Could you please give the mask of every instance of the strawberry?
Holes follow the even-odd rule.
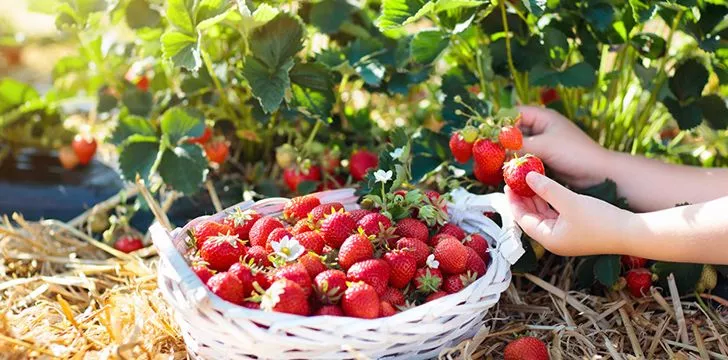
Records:
[[[310,252],[305,254],[298,258],[298,262],[303,265],[306,269],[310,277],[313,278],[319,274],[327,269],[326,265],[322,262],[322,258],[318,255],[312,252]]]
[[[427,267],[423,267],[418,269],[414,277],[414,285],[416,290],[422,293],[427,294],[437,292],[441,287],[443,282],[443,278],[442,274],[440,270]]]
[[[316,196],[307,195],[305,196],[295,197],[289,200],[285,205],[283,209],[283,217],[288,223],[294,224],[300,220],[308,217],[308,213],[321,204],[320,200]]]
[[[205,154],[208,160],[213,163],[221,164],[225,162],[229,156],[229,148],[230,146],[228,142],[223,140],[215,140],[217,141],[212,141],[205,144],[204,147]]]
[[[279,242],[285,237],[291,238],[292,236],[288,230],[284,228],[277,228],[271,231],[266,242],[265,248],[268,253],[274,252],[271,243],[275,242]]]
[[[652,276],[651,272],[647,269],[643,268],[638,268],[627,271],[625,278],[627,282],[627,286],[633,296],[638,297],[642,297],[649,292],[651,286],[652,280]]]
[[[345,273],[339,270],[327,270],[315,276],[313,286],[319,300],[325,304],[337,304],[344,293],[347,287],[347,278]]]
[[[395,306],[401,306],[405,305],[405,299],[404,295],[401,290],[392,287],[388,287],[385,291],[383,295],[380,297],[382,301],[385,301]]]
[[[309,216],[309,220],[314,224],[316,224],[327,216],[334,213],[344,209],[344,207],[341,203],[337,202],[322,204],[318,206],[311,210]]]
[[[61,164],[64,169],[71,170],[75,168],[79,163],[79,159],[73,149],[69,146],[64,146],[59,149],[58,153],[58,157]]]
[[[634,256],[622,255],[621,258],[621,263],[629,269],[641,268],[645,266],[648,260],[644,258]]]
[[[430,302],[438,299],[448,295],[449,294],[444,291],[437,291],[431,294],[426,297],[425,302]]]
[[[358,223],[363,217],[374,212],[364,209],[357,209],[349,212],[350,215],[354,221]]]
[[[307,232],[310,232],[314,230],[314,229],[310,220],[308,219],[303,219],[298,221],[290,231],[294,236],[297,235]]]
[[[287,279],[293,281],[298,284],[306,295],[307,298],[312,291],[312,287],[311,278],[305,266],[299,263],[292,263],[276,269],[272,274],[272,280]]]
[[[292,237],[295,240],[307,250],[313,252],[317,254],[322,254],[325,243],[321,235],[317,232],[310,231],[308,232],[300,233]]]
[[[717,271],[714,266],[706,264],[701,271],[701,275],[696,285],[695,292],[701,293],[713,290],[717,285],[718,279],[718,275]]]
[[[529,172],[534,171],[543,175],[545,172],[543,164],[539,158],[529,154],[522,157],[516,157],[504,165],[504,180],[514,193],[520,196],[527,197],[533,197],[535,194],[526,181],[526,176]]]
[[[266,252],[265,248],[261,246],[253,246],[248,249],[247,254],[248,258],[252,259],[255,265],[267,267],[272,265],[268,257],[268,252]]]
[[[465,238],[464,243],[467,247],[472,248],[483,260],[486,264],[490,257],[488,251],[489,253],[489,246],[487,241],[482,235],[478,234],[471,234]]]
[[[378,166],[378,159],[377,155],[371,152],[365,150],[361,150],[352,154],[349,161],[349,170],[352,177],[355,181],[359,181],[363,180],[366,176],[368,171]]]
[[[560,97],[556,89],[554,88],[547,87],[540,90],[539,99],[542,105],[548,105],[556,101],[560,101]]]
[[[217,271],[226,271],[235,263],[241,260],[247,253],[247,248],[237,236],[233,235],[218,235],[207,239],[200,249],[200,257],[207,262],[210,268]]]
[[[414,238],[426,243],[429,238],[429,231],[426,225],[422,222],[416,219],[410,218],[406,218],[399,221],[396,226],[395,235],[405,238]]]
[[[455,132],[451,136],[449,142],[449,147],[452,154],[456,161],[460,163],[466,163],[471,159],[473,152],[473,142],[467,142],[460,133]]]
[[[425,266],[430,250],[426,243],[414,238],[400,238],[396,243],[396,248],[401,250],[402,249],[408,249],[412,252],[416,262],[416,265],[419,267]]]
[[[195,226],[193,232],[196,243],[199,250],[208,238],[221,235],[226,235],[234,233],[233,229],[229,226],[221,223],[210,221],[204,221]]]
[[[279,312],[307,316],[310,310],[307,298],[307,293],[295,282],[285,278],[275,280],[261,297],[260,308],[265,311],[272,312]]]
[[[392,226],[389,218],[384,215],[380,213],[372,213],[365,216],[357,222],[358,227],[363,231],[366,236],[375,236]]]
[[[341,301],[342,310],[346,316],[361,318],[372,319],[379,316],[380,304],[379,296],[374,288],[369,284],[362,282],[355,282],[347,288]]]
[[[509,343],[504,350],[504,360],[549,360],[550,356],[546,346],[540,339],[533,337],[521,337]]]
[[[229,213],[223,221],[223,224],[227,225],[232,228],[234,234],[235,234],[242,240],[248,240],[250,231],[256,221],[262,217],[257,211],[250,209],[244,211],[237,207],[233,212]]]
[[[87,165],[92,159],[96,151],[97,147],[96,141],[92,138],[86,138],[80,135],[76,135],[72,141],[71,145],[78,159],[79,164],[83,165]]]
[[[385,301],[380,301],[380,304],[379,317],[388,317],[396,314],[397,312],[395,308],[389,303]]]
[[[446,239],[453,239],[457,241],[458,241],[458,239],[449,234],[437,234],[431,238],[429,244],[430,246],[435,247],[443,240]]]
[[[320,230],[326,244],[333,248],[338,249],[349,235],[353,234],[356,230],[356,224],[349,214],[344,212],[337,212],[326,217],[322,222]]]
[[[347,280],[353,282],[362,281],[374,287],[377,294],[383,294],[387,287],[390,275],[390,268],[386,261],[379,259],[369,259],[356,263],[349,268],[347,272]]]
[[[450,223],[446,223],[448,224],[443,225],[437,233],[438,234],[446,234],[450,235],[454,237],[458,240],[462,240],[466,237],[466,233],[458,226],[454,224]]]
[[[192,137],[186,140],[187,143],[198,144],[203,145],[207,143],[207,142],[211,140],[213,133],[212,128],[208,126],[206,126],[202,135],[198,137]]]
[[[344,316],[344,313],[340,306],[334,305],[326,305],[324,306],[323,306],[314,313],[314,315],[319,316]]]
[[[443,285],[443,290],[449,294],[455,293],[460,291],[475,281],[475,274],[471,273],[462,273],[445,277]]]
[[[256,310],[260,310],[260,304],[256,302],[252,301],[245,301],[240,305],[243,307],[250,309]]]
[[[249,296],[254,290],[253,282],[255,281],[255,275],[256,271],[248,264],[237,262],[229,268],[228,272],[236,276],[243,286],[242,292],[245,297]]]
[[[428,198],[430,203],[435,206],[440,208],[447,213],[447,203],[444,198],[441,198],[441,194],[436,191],[432,190],[427,190],[426,189],[425,194]]]
[[[486,273],[487,268],[485,263],[478,253],[470,247],[466,247],[467,252],[468,250],[468,255],[466,265],[466,272],[470,272],[476,274],[477,279],[482,276]]]
[[[466,270],[468,252],[465,246],[457,240],[448,238],[443,240],[438,243],[433,252],[435,259],[439,262],[440,268],[445,274],[459,274]]]
[[[283,178],[290,191],[295,193],[298,189],[298,187],[302,182],[309,181],[317,182],[321,180],[321,171],[319,167],[314,165],[307,170],[301,170],[295,167],[295,166],[285,169],[283,173]]]
[[[269,288],[271,284],[271,279],[269,275],[262,271],[259,271],[255,273],[254,278],[254,283],[256,283],[264,290]]]
[[[138,250],[144,247],[142,240],[138,236],[130,235],[121,235],[114,243],[114,248],[125,253],[130,253]]]
[[[374,256],[374,248],[368,237],[362,234],[353,234],[346,239],[339,250],[338,257],[338,262],[342,269],[347,270],[354,264],[361,261],[373,258]]]
[[[495,187],[499,186],[503,180],[503,169],[493,172],[488,172],[483,169],[478,163],[475,163],[473,169],[473,173],[476,179],[485,185]]]
[[[277,219],[269,216],[265,216],[256,221],[250,230],[249,234],[250,242],[251,246],[260,246],[265,248],[269,236],[272,231],[278,228],[284,228],[283,224]]]
[[[413,278],[417,269],[416,265],[416,261],[412,253],[407,250],[392,250],[384,255],[383,258],[388,263],[391,270],[389,280],[390,285],[395,288],[404,288]]]
[[[478,139],[473,146],[473,155],[475,162],[481,170],[488,174],[493,174],[498,172],[502,167],[506,156],[505,151],[502,146],[488,139]]]
[[[227,272],[221,272],[211,277],[207,282],[207,286],[214,294],[227,301],[239,305],[244,302],[244,289],[243,285],[240,281],[234,274]]]
[[[498,136],[498,140],[501,145],[507,150],[517,151],[521,149],[523,141],[523,136],[519,128],[512,126],[506,126],[501,128]]]
[[[197,275],[204,285],[205,284],[206,284],[209,279],[215,274],[215,272],[209,269],[206,265],[202,264],[197,264],[192,267],[193,272]]]

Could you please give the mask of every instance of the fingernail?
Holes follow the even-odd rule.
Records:
[[[530,171],[526,176],[526,181],[531,188],[535,191],[541,190],[545,185],[546,187],[546,177],[541,174],[537,172],[534,171]]]

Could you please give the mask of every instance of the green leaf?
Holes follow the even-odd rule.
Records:
[[[305,195],[309,194],[313,192],[317,189],[319,182],[315,181],[303,181],[298,184],[296,191],[299,195]]]
[[[194,194],[199,190],[205,179],[208,171],[208,162],[204,154],[202,147],[196,144],[184,143],[171,149],[166,149],[163,154],[159,166],[159,173],[165,183],[177,190],[185,194]]]
[[[423,180],[427,174],[431,172],[441,165],[442,161],[436,157],[426,154],[418,154],[413,157],[412,166],[412,183],[416,184]]]
[[[527,235],[522,235],[521,240],[522,246],[525,252],[512,267],[512,271],[520,273],[526,273],[531,272],[537,270],[538,266],[538,259],[537,259]]]
[[[671,98],[663,99],[663,104],[667,107],[673,118],[677,121],[678,125],[681,130],[689,130],[698,126],[702,121],[702,111],[700,106],[698,106],[697,102],[692,102],[686,105],[682,105],[679,101]]]
[[[620,272],[620,255],[602,255],[604,256],[599,256],[594,265],[594,273],[596,280],[606,287],[610,287],[616,283],[619,278]]]
[[[416,0],[383,0],[381,14],[375,22],[380,30],[385,30],[397,28],[414,22],[433,11],[436,4],[432,1]]]
[[[333,85],[332,74],[325,65],[314,63],[297,63],[290,71],[290,76],[293,99],[292,106],[299,108],[300,112],[307,114],[315,118],[323,120],[329,117],[334,104],[336,100],[333,90]]]
[[[699,104],[706,121],[711,128],[715,130],[728,129],[728,109],[725,101],[721,96],[713,94],[705,96],[699,99]]]
[[[590,256],[584,258],[578,265],[575,271],[576,275],[576,284],[579,289],[590,288],[595,282],[595,265],[600,256]]]
[[[368,85],[376,87],[380,86],[381,82],[384,77],[386,70],[385,66],[376,60],[371,60],[355,67],[355,70],[362,78]]]
[[[96,109],[98,113],[105,113],[110,111],[115,108],[118,104],[118,99],[107,91],[108,88],[104,87],[104,88],[100,89],[98,93],[98,100]]]
[[[193,36],[195,32],[194,25],[194,20],[193,9],[195,0],[168,0],[165,14],[166,20],[181,32],[191,36]]]
[[[143,117],[147,117],[151,112],[153,104],[153,98],[151,92],[142,91],[133,86],[128,86],[122,96],[122,103],[128,110],[131,115],[137,115]]]
[[[128,26],[132,29],[138,29],[146,27],[156,27],[160,22],[160,14],[149,6],[148,0],[131,0],[128,5],[125,12],[125,18]]]
[[[649,59],[657,59],[663,57],[666,53],[666,41],[658,35],[651,33],[641,33],[635,35],[630,39],[630,43],[640,54]]]
[[[291,58],[288,63],[276,69],[271,69],[258,59],[251,56],[246,56],[245,64],[243,69],[242,74],[248,82],[251,88],[253,94],[258,100],[266,113],[270,113],[277,110],[284,98],[285,92],[290,86],[290,80],[288,72],[293,67],[293,61]]]
[[[658,285],[665,289],[668,289],[667,277],[672,273],[674,275],[679,294],[686,294],[694,290],[702,272],[703,264],[674,263],[670,262],[656,262],[652,267],[653,272],[658,275]]]
[[[447,33],[439,30],[425,30],[417,33],[413,38],[410,44],[410,53],[413,60],[418,63],[423,64],[429,64],[435,61],[438,57],[448,46],[450,41]]]
[[[478,0],[438,0],[435,4],[434,12],[439,12],[448,11],[456,9],[461,9],[477,7],[485,4],[490,3],[488,1]]]
[[[531,84],[539,86],[546,86],[553,87],[560,85],[567,87],[592,87],[596,80],[594,72],[594,68],[589,64],[585,62],[581,62],[568,68],[562,72],[550,69],[542,65],[535,66],[530,75]]]
[[[438,15],[440,22],[440,27],[454,34],[458,34],[463,32],[469,28],[475,18],[478,8],[474,7],[459,7],[439,12]]]
[[[619,196],[617,190],[617,185],[612,179],[605,179],[605,181],[585,189],[579,190],[577,191],[578,193],[596,198],[623,209],[628,209],[628,205],[625,198]]]
[[[559,67],[564,63],[569,52],[569,45],[567,37],[563,32],[552,26],[550,26],[543,29],[544,39],[544,46],[547,50],[552,63],[554,66]]]
[[[648,1],[642,0],[628,0],[635,23],[643,23],[647,21],[653,17],[656,12],[656,8],[655,4],[648,4]]]
[[[120,119],[118,124],[112,133],[110,141],[113,144],[118,146],[125,142],[130,137],[134,135],[138,135],[150,137],[156,137],[156,130],[150,121],[139,116],[129,115]]]
[[[609,30],[614,21],[615,13],[614,9],[608,2],[598,2],[590,5],[585,9],[583,11],[583,15],[586,21],[596,30],[602,32]]]
[[[524,7],[532,14],[537,17],[539,17],[543,15],[546,8],[547,2],[546,0],[522,0]]]
[[[173,107],[165,112],[162,116],[161,121],[161,132],[168,137],[171,144],[175,145],[187,138],[202,137],[205,128],[204,119],[204,114],[193,108]]]
[[[344,22],[346,22],[350,14],[356,9],[345,0],[325,0],[314,4],[313,4],[310,11],[310,23],[318,28],[322,33],[331,34],[337,32],[341,27]]]
[[[695,59],[690,59],[680,64],[677,68],[673,76],[669,80],[669,86],[673,93],[677,98],[681,102],[686,100],[699,98],[704,88],[708,81],[709,73],[702,63]]]
[[[250,42],[251,54],[270,70],[268,72],[280,71],[283,66],[288,64],[292,59],[303,47],[303,43],[304,27],[300,19],[289,14],[285,13],[279,13],[275,18],[264,25],[254,30],[251,35]]]
[[[265,197],[277,197],[281,196],[281,192],[279,187],[274,181],[270,180],[263,180],[255,186],[255,192]]]
[[[195,19],[196,25],[196,29],[201,30],[207,29],[223,20],[233,8],[233,3],[228,0],[200,0],[196,7]]]
[[[29,101],[34,100],[39,98],[39,95],[33,87],[29,85],[11,78],[5,78],[0,80],[0,114],[19,106]]]
[[[162,35],[161,40],[163,57],[172,61],[176,67],[183,67],[191,71],[196,71],[201,67],[202,63],[198,42],[198,38],[176,31],[169,31]]]
[[[119,162],[122,178],[127,181],[135,181],[137,174],[144,179],[148,178],[156,159],[159,147],[159,139],[153,136],[132,135],[120,149]]]

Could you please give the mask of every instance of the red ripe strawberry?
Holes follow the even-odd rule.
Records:
[[[648,260],[644,258],[633,256],[632,256],[625,255],[621,256],[621,263],[629,269],[641,268],[645,266]]]
[[[250,209],[244,211],[238,208],[236,208],[233,212],[227,215],[223,222],[224,224],[229,226],[233,229],[233,233],[237,235],[242,240],[248,240],[250,231],[256,221],[260,219],[261,215],[257,211]]]
[[[192,267],[193,272],[199,277],[203,284],[206,284],[207,282],[215,273],[211,270],[205,265],[201,264],[197,264]]]
[[[286,221],[293,224],[300,220],[308,217],[308,213],[321,204],[320,200],[317,197],[310,195],[295,197],[289,200],[285,205],[283,211],[283,216]]]
[[[229,156],[229,143],[225,141],[212,141],[205,144],[204,147],[205,154],[209,161],[214,163],[221,164],[225,162]]]
[[[443,282],[443,278],[442,274],[440,270],[427,267],[423,267],[418,269],[414,277],[414,285],[416,290],[422,293],[427,294],[437,292],[441,287]]]
[[[462,273],[448,276],[444,279],[443,290],[449,294],[455,293],[460,291],[475,281],[475,274],[469,273]]]
[[[548,87],[546,88],[541,89],[539,98],[542,105],[548,105],[552,103],[552,102],[559,101],[560,97],[556,89]]]
[[[265,248],[261,246],[253,246],[248,249],[247,253],[247,257],[253,260],[256,265],[261,266],[267,267],[272,265],[268,257],[268,252],[266,252]]]
[[[299,263],[292,263],[276,269],[275,270],[272,275],[272,280],[278,280],[284,278],[295,282],[299,285],[308,298],[312,290],[311,278],[305,266]]]
[[[412,253],[407,250],[402,251],[400,250],[394,250],[385,254],[383,258],[389,265],[391,270],[389,280],[390,285],[395,288],[404,288],[413,278],[417,269],[416,265],[416,261]]]
[[[438,234],[448,234],[454,237],[459,240],[463,240],[466,236],[466,234],[460,227],[456,225],[451,223],[446,223],[448,224],[443,225],[438,232]]]
[[[256,302],[250,301],[245,301],[240,305],[242,306],[249,309],[258,310],[260,309],[260,304]]]
[[[65,169],[70,170],[74,169],[78,164],[79,160],[73,149],[69,146],[64,146],[59,149],[58,153],[58,157],[61,164]]]
[[[322,204],[318,206],[311,210],[309,217],[310,221],[315,224],[322,220],[327,216],[334,213],[344,209],[344,207],[341,203],[337,202]]]
[[[349,268],[347,272],[347,279],[352,282],[362,281],[374,287],[377,294],[383,294],[386,290],[390,275],[390,268],[386,261],[379,259],[369,259],[356,263]]]
[[[432,204],[441,208],[447,213],[447,206],[446,201],[442,201],[445,199],[441,199],[441,194],[436,191],[432,190],[426,190],[425,193],[429,200]]]
[[[250,242],[251,246],[262,246],[264,249],[267,243],[267,240],[272,231],[279,228],[283,228],[285,226],[277,219],[269,216],[265,216],[256,221],[250,230],[249,234]]]
[[[236,276],[243,286],[243,296],[246,297],[250,295],[254,290],[253,282],[255,281],[255,270],[249,265],[241,262],[237,262],[231,266],[228,272]]]
[[[458,240],[458,239],[449,234],[437,234],[431,238],[429,244],[430,246],[435,247],[443,240],[446,239],[453,239]]]
[[[503,180],[503,169],[493,172],[488,172],[483,169],[478,163],[474,163],[473,172],[476,179],[485,185],[495,187],[499,186]]]
[[[222,272],[217,274],[216,274],[209,279],[207,283],[208,288],[215,294],[224,300],[239,305],[243,303],[244,301],[243,285],[234,274],[227,272]]]
[[[200,137],[196,137],[190,138],[185,142],[190,143],[203,145],[206,143],[212,138],[213,132],[212,128],[208,126],[206,126],[203,133]]]
[[[479,139],[474,143],[473,150],[473,154],[475,162],[483,172],[490,174],[497,173],[502,167],[506,156],[505,151],[502,146],[488,139]]]
[[[627,272],[625,277],[627,282],[627,286],[633,296],[638,297],[642,297],[649,292],[651,286],[652,280],[652,275],[650,271],[644,268],[636,268],[638,269],[633,269]]]
[[[339,270],[327,270],[317,275],[314,279],[314,289],[320,301],[325,304],[337,304],[347,287],[347,283],[346,285],[347,278],[345,273]]]
[[[404,295],[401,290],[392,287],[388,287],[385,291],[383,295],[380,297],[382,301],[385,301],[395,306],[401,306],[405,305],[405,299]]]
[[[455,239],[444,239],[438,243],[433,252],[435,258],[439,263],[440,269],[447,274],[458,274],[465,271],[467,262],[468,252],[465,246]]]
[[[360,181],[364,179],[368,171],[378,166],[378,159],[377,155],[371,152],[365,150],[361,150],[352,154],[349,161],[349,170],[352,177],[355,181]]]
[[[204,243],[208,238],[216,236],[223,235],[233,234],[234,232],[232,228],[228,226],[221,223],[210,221],[204,221],[197,225],[194,229],[193,233],[197,244],[197,248],[200,249]]]
[[[374,254],[374,248],[368,237],[361,234],[353,234],[346,239],[339,250],[338,257],[338,262],[342,269],[347,270],[354,264],[361,261],[373,258]]]
[[[371,319],[379,317],[380,301],[376,291],[371,285],[363,282],[357,282],[350,285],[345,292],[341,302],[342,310],[346,316]]]
[[[533,197],[535,194],[526,181],[526,175],[533,171],[537,172],[543,175],[545,173],[544,166],[540,159],[532,155],[528,154],[522,157],[516,157],[504,165],[504,180],[514,193],[520,196],[527,197]]]
[[[310,252],[299,257],[298,262],[303,265],[306,269],[310,277],[313,278],[319,274],[327,269],[326,265],[322,261],[321,257],[314,253]]]
[[[264,290],[269,288],[271,283],[271,279],[269,275],[262,271],[259,271],[255,273],[254,278],[254,283],[256,283]]]
[[[311,251],[317,254],[323,254],[324,241],[321,235],[317,232],[309,231],[293,236],[293,239],[297,241],[301,245],[308,251]]]
[[[522,148],[523,137],[520,129],[514,126],[506,126],[501,128],[498,136],[499,143],[507,150],[517,151]]]
[[[380,301],[380,304],[379,317],[388,317],[396,314],[397,312],[395,308],[389,303],[385,301]]]
[[[378,235],[381,231],[385,230],[391,226],[391,222],[389,218],[384,215],[380,213],[372,213],[365,216],[357,222],[358,227],[362,229],[365,235],[370,236],[374,236]]]
[[[92,159],[96,151],[97,147],[96,141],[92,138],[86,138],[80,135],[76,135],[72,141],[71,145],[81,165],[87,165]]]
[[[357,209],[349,212],[350,215],[354,221],[358,223],[363,217],[374,212],[364,209]]]
[[[429,231],[426,225],[422,222],[416,219],[410,218],[406,218],[399,221],[396,226],[395,235],[405,238],[414,238],[426,243],[429,238]]]
[[[311,222],[307,219],[303,219],[299,221],[298,221],[290,231],[294,236],[297,235],[307,232],[310,232],[314,230],[311,225]]]
[[[344,313],[340,306],[334,305],[325,305],[318,309],[314,314],[314,315],[319,316],[344,316]]]
[[[460,163],[465,163],[469,161],[472,156],[473,147],[473,143],[468,142],[463,138],[461,134],[456,132],[451,135],[449,142],[449,147],[452,154],[456,161]]]
[[[115,242],[113,246],[117,250],[121,251],[125,253],[130,253],[138,250],[144,247],[142,240],[138,237],[133,235],[121,235]]]
[[[414,238],[401,238],[396,243],[396,248],[401,250],[402,249],[408,249],[412,252],[418,267],[421,267],[426,265],[427,258],[430,254],[430,250],[426,243]]]
[[[293,237],[287,229],[283,228],[276,228],[270,233],[266,242],[265,250],[269,253],[273,251],[272,244],[274,242],[279,242],[285,237],[291,238]]]
[[[338,249],[349,235],[353,234],[356,230],[356,224],[349,214],[344,212],[337,212],[326,217],[322,222],[320,230],[326,244],[333,248]]]
[[[265,311],[287,313],[306,316],[310,311],[306,292],[296,282],[283,278],[274,281],[261,297],[260,308]]]
[[[473,249],[466,246],[466,250],[468,251],[468,255],[466,265],[466,272],[471,272],[475,274],[477,278],[483,276],[486,272],[487,268],[485,263],[478,253]]]
[[[442,291],[437,291],[427,296],[425,302],[430,302],[438,299],[448,295],[446,292]]]
[[[317,166],[311,166],[308,171],[300,170],[294,166],[295,167],[290,167],[284,170],[283,175],[284,181],[292,193],[293,192],[297,192],[298,187],[300,183],[307,181],[312,181],[317,182],[321,180],[321,169]]]
[[[490,258],[488,253],[489,249],[487,241],[482,235],[478,234],[471,234],[465,238],[464,243],[467,247],[472,248],[481,258],[486,263]]]
[[[504,360],[549,360],[550,356],[546,345],[540,340],[534,337],[521,337],[509,343],[504,350]]]
[[[200,257],[207,262],[210,268],[217,271],[226,271],[235,263],[241,260],[247,253],[247,248],[237,236],[233,235],[218,235],[207,239],[203,244],[200,250]]]

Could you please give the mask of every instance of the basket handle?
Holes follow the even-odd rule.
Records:
[[[450,220],[470,232],[479,232],[484,231],[490,235],[498,234],[494,238],[498,250],[510,264],[514,264],[525,252],[521,242],[521,231],[516,222],[505,197],[504,193],[494,193],[483,195],[473,194],[462,188],[451,191],[452,202],[447,206]],[[503,227],[499,227],[495,222],[483,214],[486,210],[500,213]]]

